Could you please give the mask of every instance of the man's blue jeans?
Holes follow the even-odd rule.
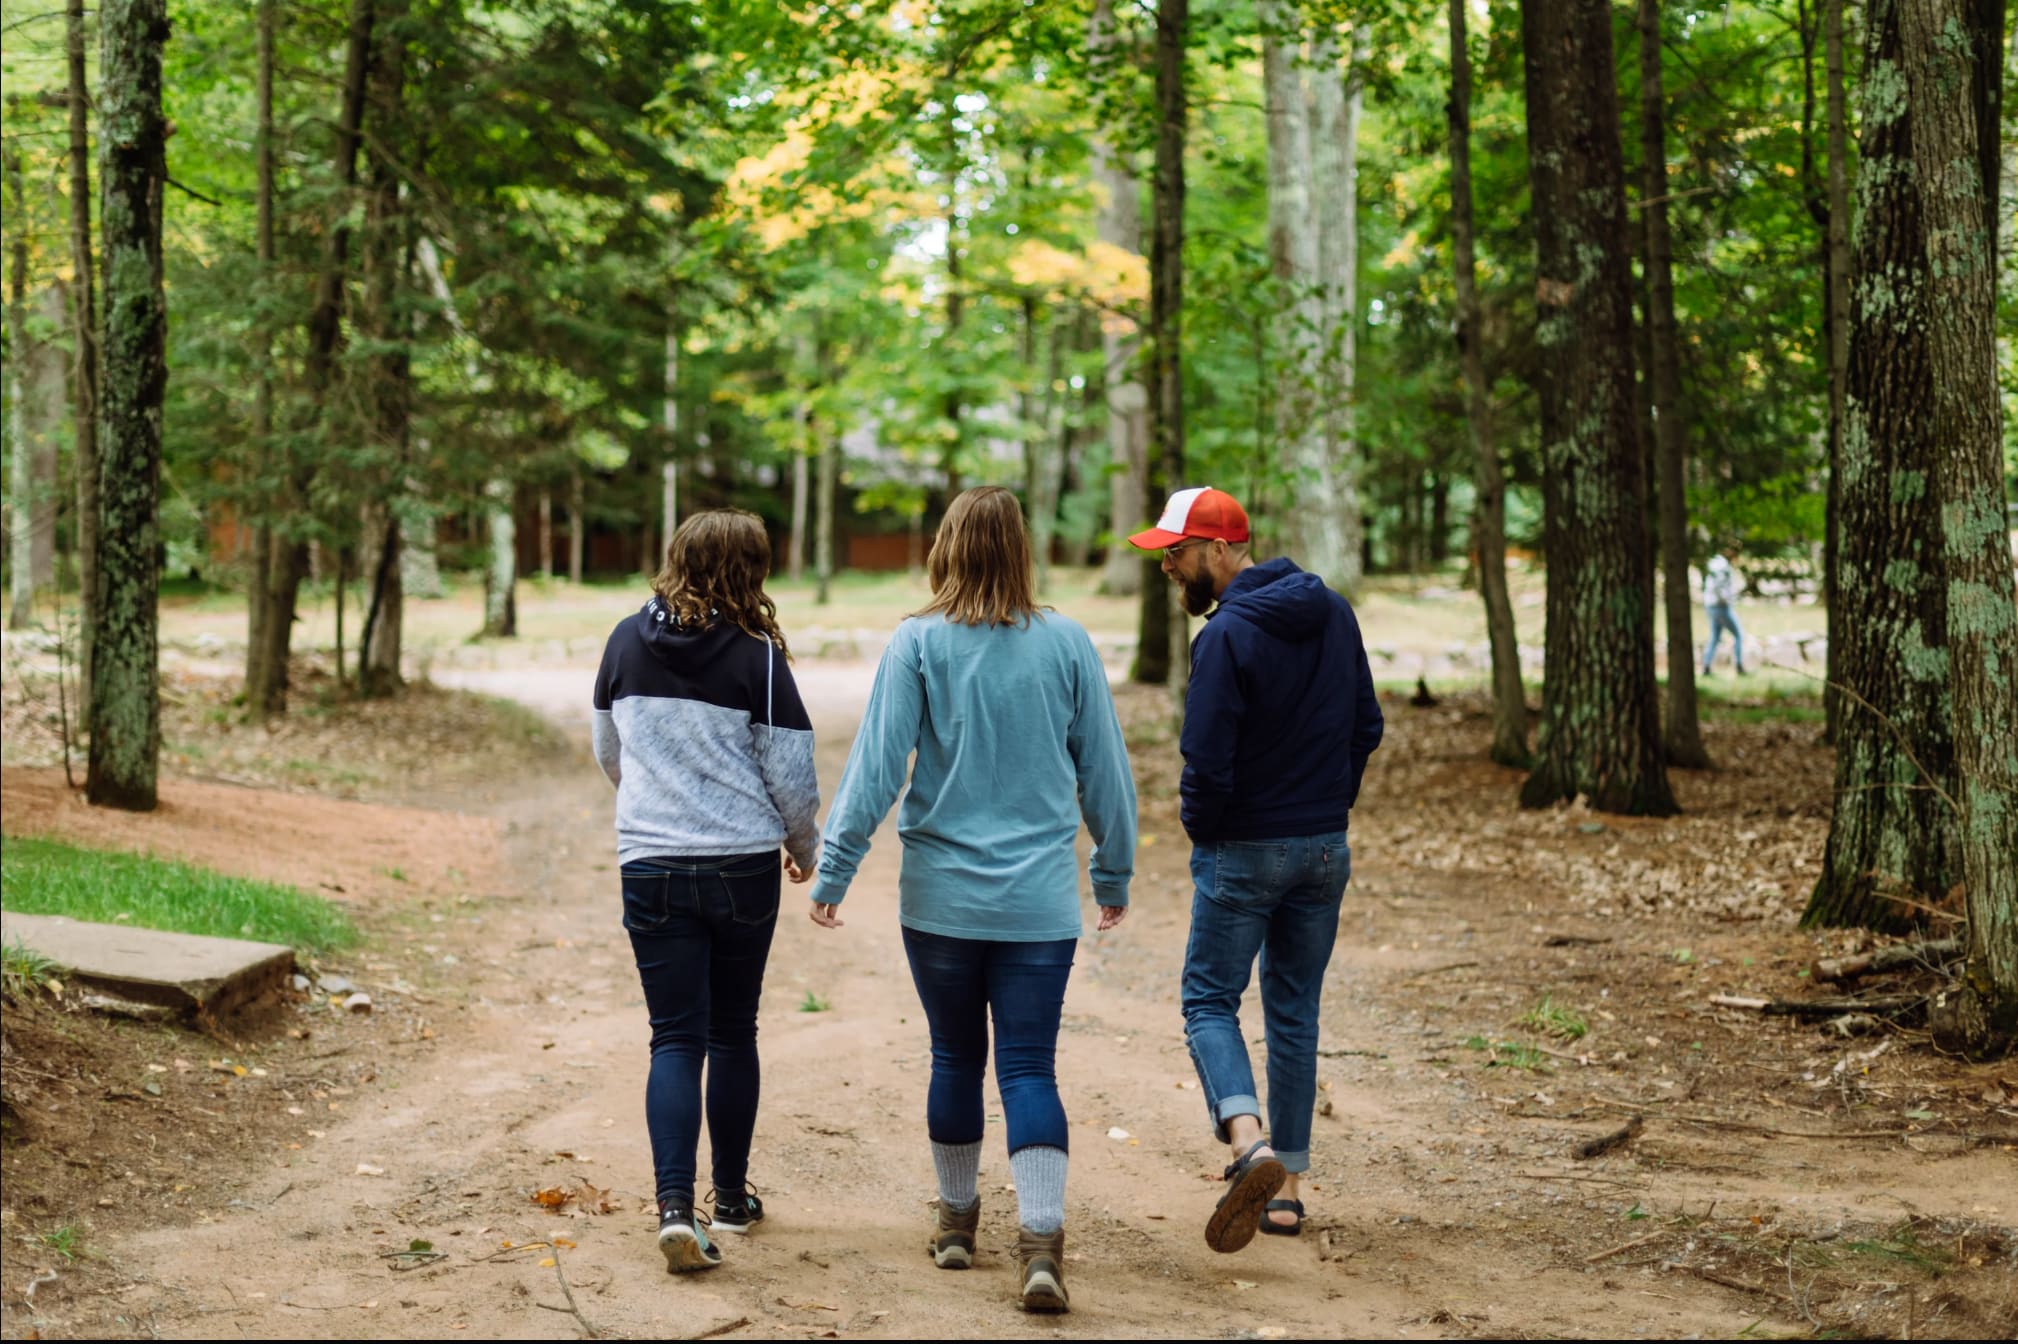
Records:
[[[1728,630],[1732,638],[1734,665],[1739,672],[1744,672],[1743,647],[1743,634],[1732,606],[1723,602],[1706,605],[1711,631],[1703,662],[1703,675],[1709,675],[1715,655],[1724,631]]]
[[[1063,999],[1078,940],[1015,942],[955,938],[904,928],[901,936],[931,1036],[932,1065],[927,1100],[927,1134],[934,1143],[960,1145],[981,1141],[985,1126],[983,1082],[987,1059],[991,1015],[995,1032],[995,1061],[1010,1154],[1034,1145],[1069,1150],[1068,1122],[1057,1090],[1055,1062]]]
[[[1226,1120],[1242,1114],[1261,1116],[1253,1073],[1237,1013],[1259,954],[1269,1093],[1267,1112],[1269,1142],[1290,1173],[1307,1171],[1315,1092],[1320,992],[1336,936],[1340,905],[1351,867],[1347,836],[1344,831],[1316,836],[1198,844],[1191,855],[1194,901],[1181,987],[1187,1038],[1216,1135],[1224,1141]]]
[[[646,1115],[654,1161],[657,1199],[693,1201],[697,1147],[703,1109],[702,1074],[706,1063],[705,1113],[711,1142],[713,1184],[730,1195],[743,1190],[760,1093],[757,1010],[779,907],[781,864],[776,850],[756,855],[649,858],[622,865],[624,924],[630,936],[651,1023],[651,1062],[646,1091]]]

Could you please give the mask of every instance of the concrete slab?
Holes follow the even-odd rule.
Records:
[[[168,932],[0,910],[0,944],[20,943],[68,969],[67,981],[133,1002],[159,1005],[178,1012],[223,1015],[279,987],[294,968],[294,950],[284,945]]]

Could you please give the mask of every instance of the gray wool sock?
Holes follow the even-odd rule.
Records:
[[[941,1200],[951,1209],[964,1211],[974,1206],[978,1198],[978,1172],[981,1141],[962,1144],[944,1144],[934,1141],[931,1145]]]
[[[1063,1149],[1047,1146],[1029,1146],[1011,1154],[1010,1162],[1020,1208],[1020,1220],[1024,1228],[1041,1235],[1059,1231],[1064,1219],[1064,1199],[1069,1155]]]

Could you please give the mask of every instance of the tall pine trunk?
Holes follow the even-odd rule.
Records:
[[[1949,620],[1940,501],[1932,476],[1944,445],[1934,432],[1935,394],[1930,330],[1934,321],[1922,205],[1914,184],[1914,127],[1902,86],[1899,0],[1873,0],[1867,8],[1853,268],[1859,278],[1852,310],[1840,493],[1839,620],[1832,620],[1830,638],[1844,692],[1836,739],[1836,794],[1822,870],[1803,917],[1803,924],[1901,929],[1914,920],[1910,908],[1888,899],[1895,894],[1920,905],[1940,903],[1963,876],[1955,817],[1946,799],[1956,785],[1955,742],[1949,699]]]
[[[569,578],[571,583],[578,585],[583,581],[585,553],[585,492],[580,468],[576,467],[571,474],[568,509],[569,513]]]
[[[1824,0],[1827,150],[1826,297],[1827,312],[1829,393],[1828,446],[1829,483],[1826,496],[1824,598],[1827,623],[1824,699],[1827,740],[1838,742],[1844,702],[1838,688],[1840,676],[1839,634],[1849,614],[1841,610],[1841,491],[1851,324],[1851,270],[1848,121],[1843,40],[1844,0]]]
[[[66,47],[70,188],[69,195],[72,311],[76,364],[72,382],[79,602],[78,663],[81,686],[90,687],[97,625],[97,538],[100,524],[98,439],[101,342],[95,299],[95,259],[92,246],[90,160],[88,121],[91,96],[86,77],[85,9],[82,0],[69,0],[66,9]],[[90,727],[90,695],[79,695],[78,730],[85,733]]]
[[[1110,542],[1100,582],[1100,592],[1113,595],[1138,594],[1145,576],[1140,556],[1124,539],[1144,522],[1145,476],[1149,451],[1148,394],[1136,365],[1140,345],[1112,314],[1101,325],[1109,471],[1108,480]],[[1091,140],[1095,179],[1100,194],[1095,233],[1100,242],[1130,254],[1140,254],[1142,244],[1138,182],[1128,157],[1104,131],[1096,131]],[[1096,0],[1088,31],[1089,62],[1103,86],[1122,53],[1116,52],[1111,0]]]
[[[1313,198],[1318,236],[1317,263],[1320,350],[1318,388],[1323,453],[1321,474],[1325,510],[1320,551],[1312,553],[1311,564],[1335,589],[1351,595],[1361,580],[1362,512],[1359,483],[1360,455],[1355,436],[1357,269],[1358,232],[1356,178],[1368,31],[1357,30],[1351,51],[1341,59],[1337,29],[1322,23],[1311,44],[1312,90],[1311,154]]]
[[[166,382],[166,317],[161,246],[166,124],[162,111],[162,50],[170,32],[164,0],[101,0],[100,19],[105,320],[100,452],[100,527],[98,535],[98,631],[90,684],[92,730],[86,791],[90,803],[144,812],[155,807],[160,731],[158,664],[159,496],[162,400]]]
[[[361,317],[377,348],[368,365],[372,433],[387,477],[384,516],[364,533],[375,542],[362,556],[371,564],[371,584],[365,624],[359,640],[359,693],[369,697],[390,695],[402,684],[403,592],[400,547],[401,490],[407,485],[411,394],[409,342],[411,334],[407,291],[410,274],[410,229],[399,166],[392,151],[404,129],[405,40],[401,31],[402,0],[386,0],[368,84],[374,121],[380,128],[370,157],[362,263],[365,282]]]
[[[1996,246],[2001,25],[1981,24],[1982,14],[2002,7],[1960,0],[1900,0],[1901,52],[1911,126],[1914,182],[1919,190],[1929,293],[1927,341],[1932,360],[1933,493],[1939,502],[1950,607],[1948,678],[1954,716],[1959,850],[1969,923],[1968,955],[1959,989],[1944,996],[1929,1017],[1936,1043],[1980,1059],[2001,1057],[2018,1039],[2018,598],[2008,549],[1996,331]]]
[[[1465,0],[1450,0],[1452,87],[1448,111],[1452,173],[1452,223],[1457,305],[1456,336],[1466,384],[1466,414],[1473,452],[1473,476],[1476,498],[1473,527],[1482,596],[1486,610],[1493,686],[1493,736],[1490,757],[1500,764],[1524,768],[1532,763],[1527,744],[1527,713],[1515,623],[1505,578],[1505,479],[1496,443],[1489,388],[1484,367],[1480,311],[1475,275],[1473,202],[1469,147],[1470,67],[1468,57]]]
[[[1647,290],[1646,316],[1659,503],[1659,529],[1667,643],[1667,706],[1664,742],[1669,765],[1704,769],[1709,763],[1699,724],[1693,653],[1693,594],[1689,577],[1687,492],[1688,424],[1681,393],[1679,343],[1674,310],[1671,242],[1666,199],[1668,193],[1662,65],[1660,0],[1637,0],[1642,146],[1642,200]]]
[[[1630,274],[1609,5],[1603,0],[1561,0],[1522,7],[1533,212],[1538,248],[1537,288],[1545,547],[1548,572],[1544,706],[1537,762],[1520,795],[1525,807],[1583,798],[1596,810],[1641,815],[1676,813],[1661,754],[1658,696],[1653,666],[1653,585],[1644,512],[1645,469],[1635,405]]]
[[[273,90],[277,0],[260,0],[257,18],[255,94],[256,102],[256,250],[260,293],[263,303],[271,303],[275,269],[274,209],[275,205]],[[251,574],[248,589],[248,668],[267,646],[265,621],[271,608],[270,590],[276,537],[270,520],[272,502],[263,498],[256,501],[259,515],[254,534]],[[273,331],[263,313],[255,327],[257,374],[251,454],[259,476],[273,451],[272,422],[274,382]]]
[[[1189,111],[1184,83],[1190,0],[1159,0],[1156,13],[1155,84],[1158,126],[1152,193],[1153,218],[1149,344],[1149,422],[1151,450],[1144,475],[1144,517],[1158,517],[1168,493],[1182,485],[1185,459],[1182,389],[1182,312],[1185,176],[1183,164]],[[1159,557],[1144,556],[1134,680],[1148,685],[1170,682],[1173,665],[1187,669],[1186,628],[1172,587],[1161,574]]]

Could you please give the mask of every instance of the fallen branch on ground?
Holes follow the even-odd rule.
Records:
[[[1627,1144],[1639,1136],[1644,1127],[1644,1117],[1635,1113],[1625,1125],[1611,1132],[1576,1145],[1572,1150],[1572,1156],[1580,1160],[1588,1160]]]
[[[1849,957],[1819,958],[1810,965],[1810,979],[1817,983],[1842,983],[1869,974],[1877,974],[1914,967],[1939,968],[1942,963],[1963,955],[1963,943],[1958,937],[1891,946]]]
[[[1867,997],[1841,996],[1802,1000],[1719,994],[1711,996],[1707,1001],[1714,1006],[1755,1010],[1767,1016],[1788,1016],[1808,1020],[1828,1019],[1849,1013],[1863,1013],[1892,1016],[1923,1008],[1928,996],[1915,994],[1884,995]]]
[[[568,1304],[567,1311],[575,1317],[588,1338],[593,1339],[605,1338],[605,1333],[586,1318],[579,1310],[557,1254],[553,1262],[557,1280],[562,1288]]]
[[[1617,1245],[1585,1257],[1583,1264],[1595,1264],[1669,1236],[1671,1231],[1663,1229]]]

